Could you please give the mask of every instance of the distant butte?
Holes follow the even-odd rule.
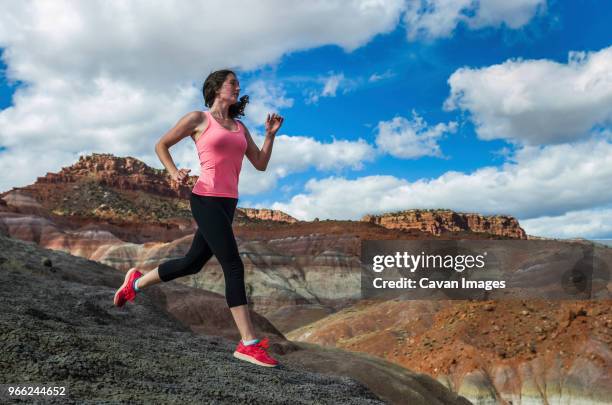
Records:
[[[413,209],[398,212],[388,213],[380,215],[365,215],[361,220],[367,222],[377,224],[389,229],[414,229],[440,236],[444,232],[458,232],[467,231],[483,233],[506,237],[521,239],[527,239],[527,234],[519,225],[518,220],[511,216],[501,215],[486,216],[475,213],[460,213],[445,209],[429,210]]]

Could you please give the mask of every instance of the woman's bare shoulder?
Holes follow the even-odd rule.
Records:
[[[207,118],[205,112],[201,111],[191,111],[183,116],[181,120],[185,121],[192,131],[198,131],[199,128],[206,126],[207,122]]]
[[[207,118],[205,112],[203,111],[199,111],[195,110],[197,111],[192,111],[186,114],[183,118],[196,126],[205,123]]]
[[[190,118],[193,122],[192,127],[193,125],[194,130],[191,135],[192,139],[197,142],[200,137],[201,137],[203,132],[207,129],[209,123],[208,122],[207,114],[203,111],[192,111],[186,115],[191,115]]]

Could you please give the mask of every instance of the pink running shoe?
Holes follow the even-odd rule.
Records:
[[[260,366],[269,367],[274,367],[278,365],[278,361],[271,357],[266,351],[268,348],[268,338],[266,338],[255,344],[246,346],[240,341],[233,355],[239,359],[247,361]]]
[[[116,291],[114,298],[114,305],[121,307],[128,301],[133,301],[136,295],[136,292],[133,287],[133,284],[135,280],[143,276],[143,274],[135,268],[131,268],[126,274],[124,282],[121,287]]]

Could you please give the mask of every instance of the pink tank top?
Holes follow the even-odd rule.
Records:
[[[200,175],[192,190],[193,194],[238,198],[238,184],[242,163],[247,147],[247,143],[243,125],[240,121],[236,120],[238,127],[237,131],[231,131],[222,126],[209,112],[205,110],[208,120],[208,125],[195,143],[199,157],[201,169]]]

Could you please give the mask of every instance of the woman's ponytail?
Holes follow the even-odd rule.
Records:
[[[233,104],[229,107],[229,116],[232,118],[237,118],[245,115],[245,109],[249,101],[249,96],[247,95],[243,95],[237,103]]]

